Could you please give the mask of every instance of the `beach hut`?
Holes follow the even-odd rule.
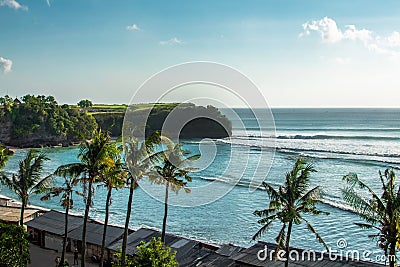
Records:
[[[20,216],[21,210],[19,207],[5,206],[1,206],[0,204],[0,221],[6,223],[11,224],[18,225],[20,221]],[[24,215],[24,223],[36,218],[39,214],[39,210],[35,209],[29,209],[29,208],[25,210]]]
[[[1,195],[0,196],[0,206],[11,206],[12,199],[8,197]]]
[[[176,258],[180,266],[232,266],[227,263],[234,263],[234,261],[223,255],[216,253],[218,247],[195,240],[185,238],[170,234],[166,234],[165,245],[169,247],[174,251],[176,251]],[[127,255],[134,257],[137,253],[137,247],[142,242],[149,242],[154,237],[156,238],[161,237],[161,233],[156,230],[145,228],[141,228],[128,236],[127,251]],[[110,258],[113,258],[114,253],[122,246],[122,239],[108,246],[110,253]],[[220,263],[223,265],[213,265],[213,262]]]
[[[60,252],[62,251],[62,246],[65,228],[65,213],[53,210],[51,210],[36,218],[26,223],[28,231],[30,234],[32,241],[37,244],[41,247],[51,249]],[[68,219],[68,232],[70,232],[83,224],[83,220],[82,216],[73,215],[69,214]],[[67,251],[71,250],[70,242],[67,247]]]
[[[100,257],[102,241],[104,225],[103,223],[92,221],[87,222],[86,241],[86,250],[89,257],[99,258]],[[106,243],[106,248],[111,244],[116,241],[121,239],[123,235],[124,229],[123,227],[109,225],[107,226]],[[82,246],[82,233],[83,225],[80,226],[71,231],[68,236],[73,246],[78,248],[78,251],[81,252]],[[108,259],[109,252],[106,249],[105,259]]]

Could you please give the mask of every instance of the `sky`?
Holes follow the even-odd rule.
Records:
[[[0,95],[8,94],[13,97],[20,97],[26,94],[54,95],[60,103],[75,103],[82,99],[88,98],[97,103],[128,103],[140,85],[157,72],[177,64],[194,61],[212,61],[231,66],[249,77],[258,87],[271,107],[400,107],[400,1],[344,0],[331,1],[311,0],[218,0],[180,0],[145,0],[141,1],[127,0],[0,0]],[[208,89],[203,94],[219,94],[218,90]],[[179,94],[172,100],[180,101]],[[240,107],[240,101],[231,103]]]

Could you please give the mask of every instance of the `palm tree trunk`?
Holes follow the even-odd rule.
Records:
[[[169,186],[169,182],[167,182],[166,187],[165,199],[164,216],[163,220],[162,235],[162,241],[165,245],[166,226],[168,211],[168,200]]]
[[[87,222],[88,220],[90,207],[92,199],[92,186],[93,182],[91,177],[89,181],[88,192],[88,196],[86,202],[85,212],[83,225],[82,234],[82,242],[81,261],[81,267],[85,267],[86,249],[86,238]]]
[[[26,202],[24,198],[22,198],[22,202],[20,216],[20,226],[23,226],[24,220],[24,213],[26,205]]]
[[[285,263],[285,267],[288,267],[289,265],[289,261],[290,245],[290,238],[291,234],[292,226],[293,221],[291,220],[289,223],[287,233],[285,248],[286,250],[286,256],[285,254],[286,259]]]
[[[129,194],[127,210],[125,225],[124,232],[122,247],[121,266],[121,267],[125,267],[126,265],[126,251],[128,235],[128,232],[130,220],[132,206],[132,202],[135,185],[135,180],[132,176],[130,187],[130,191]]]
[[[390,246],[389,259],[389,267],[395,267],[396,265],[396,241],[392,242],[391,242]]]
[[[108,191],[107,197],[106,200],[105,215],[105,219],[103,232],[102,243],[100,259],[99,267],[103,267],[104,256],[105,248],[106,236],[108,223],[109,215],[109,209],[111,197],[112,192],[112,188],[111,187]]]
[[[60,266],[64,266],[65,256],[67,243],[68,231],[68,217],[70,205],[69,197],[68,195],[67,205],[65,215],[65,227],[64,231],[63,246],[62,253],[61,257]]]

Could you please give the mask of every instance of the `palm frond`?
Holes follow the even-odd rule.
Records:
[[[270,221],[264,225],[253,235],[252,240],[255,240],[261,237],[270,227],[273,221],[272,220]]]
[[[377,221],[376,214],[378,213],[377,209],[355,192],[353,188],[344,188],[346,189],[342,189],[343,198],[348,204],[352,206],[359,216],[363,217],[365,219],[369,222],[372,223],[376,223]]]
[[[376,229],[380,231],[381,229],[378,227],[372,224],[360,223],[355,222],[354,224],[360,227],[360,228],[367,229]]]
[[[277,241],[277,246],[276,251],[279,251],[283,249],[286,242],[286,223],[283,223],[282,227],[278,234],[278,235],[275,239],[276,243]]]
[[[307,220],[303,218],[303,219],[305,222],[309,231],[311,231],[315,236],[319,243],[323,244],[323,245],[328,252],[329,250],[329,249],[327,245],[319,234]]]
[[[353,173],[349,173],[349,174],[343,177],[343,181],[346,181],[350,186],[350,188],[355,186],[356,185],[361,189],[366,189],[372,196],[376,201],[378,206],[378,207],[377,211],[381,211],[385,210],[385,206],[381,199],[380,198],[368,185],[363,182],[358,178],[357,174]]]

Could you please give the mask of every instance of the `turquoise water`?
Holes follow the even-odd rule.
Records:
[[[271,168],[265,179],[272,184],[279,185],[283,180],[285,173],[291,169],[294,159],[299,156],[308,157],[318,171],[312,175],[312,185],[321,185],[326,193],[321,209],[330,212],[330,216],[321,216],[308,218],[330,246],[336,249],[336,242],[341,238],[345,238],[348,244],[347,249],[379,251],[376,242],[367,237],[368,232],[357,227],[352,223],[360,220],[341,199],[342,177],[350,172],[355,172],[376,190],[379,191],[378,171],[389,167],[400,168],[400,109],[273,109],[276,127],[276,136],[259,136],[258,127],[250,111],[245,109],[237,109],[237,113],[246,126],[245,130],[237,127],[238,122],[233,120],[233,135],[232,139],[212,140],[216,147],[216,157],[207,168],[195,173],[191,187],[206,185],[213,181],[213,189],[199,197],[210,198],[216,191],[229,190],[234,179],[241,178],[239,183],[225,196],[209,204],[195,207],[171,207],[169,211],[168,224],[168,232],[216,243],[232,243],[249,247],[254,242],[250,239],[259,227],[252,212],[268,205],[267,194],[262,190],[249,190],[248,183],[251,179],[262,151],[270,149],[269,144],[275,143],[276,151]],[[145,193],[141,188],[135,191],[131,227],[147,226],[157,228],[162,228],[163,204]],[[45,172],[50,173],[59,165],[76,161],[77,147],[69,148],[51,148],[43,149],[51,159],[46,165]],[[306,229],[305,225],[296,225],[293,230],[292,245],[309,249],[322,250],[322,247]],[[110,221],[114,224],[123,224],[128,191],[123,189],[114,192]],[[105,189],[97,188],[91,216],[101,221],[104,217]],[[221,176],[233,150],[236,156],[248,158],[248,165],[242,174],[239,166],[230,168],[227,174]],[[17,169],[18,161],[24,156],[24,151],[19,149],[4,169],[8,172],[13,172]],[[30,203],[60,210],[57,200],[42,202],[38,196],[33,196]],[[280,225],[276,224],[262,239],[273,243]],[[198,151],[199,140],[184,140],[185,147],[193,151]],[[176,200],[185,203],[194,203],[191,194],[187,195],[181,192]],[[83,202],[76,197],[74,213],[83,213]],[[3,188],[1,194],[14,196],[8,189]],[[269,168],[268,163],[259,167],[267,173]]]

